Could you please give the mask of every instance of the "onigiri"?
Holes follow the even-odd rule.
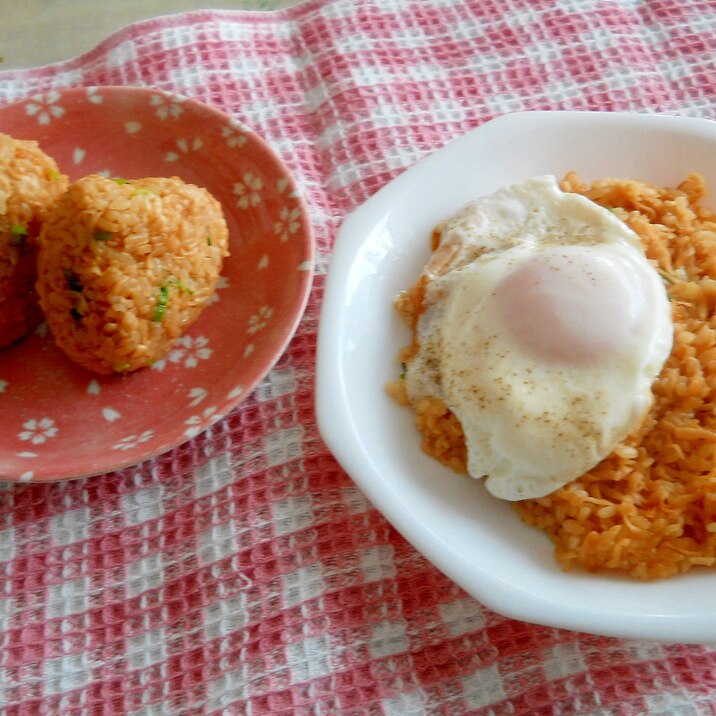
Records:
[[[172,345],[199,316],[214,292],[228,251],[229,233],[220,203],[206,190],[177,178],[111,179],[91,174],[71,184],[45,222],[39,238],[37,291],[45,318],[56,343],[72,360],[99,374],[125,373],[151,365],[163,357]]]
[[[22,337],[43,320],[35,291],[36,271],[37,239],[42,224],[69,184],[67,177],[61,174],[55,161],[41,150],[36,141],[21,140],[0,133],[0,347],[6,346]]]

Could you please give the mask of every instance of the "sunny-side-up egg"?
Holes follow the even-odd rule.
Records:
[[[469,474],[477,478],[486,477],[486,489],[499,498],[514,500],[544,496],[583,474],[603,459],[639,425],[653,400],[651,386],[671,351],[674,330],[663,280],[647,259],[636,234],[614,214],[580,195],[562,192],[553,176],[525,179],[472,202],[441,227],[440,243],[425,271],[424,311],[417,322],[418,351],[406,366],[407,393],[413,401],[426,396],[442,398],[461,423],[466,441]]]

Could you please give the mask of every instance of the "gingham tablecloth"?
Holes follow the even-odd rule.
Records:
[[[37,69],[0,73],[0,104],[60,87],[112,84],[149,86],[185,94],[230,112],[260,132],[292,167],[310,205],[317,243],[317,273],[307,312],[290,347],[266,379],[243,404],[205,434],[154,460],[113,474],[58,484],[6,486],[0,494],[0,700],[3,714],[188,714],[218,712],[229,714],[707,714],[716,713],[716,647],[628,642],[536,626],[503,618],[480,605],[428,563],[391,528],[338,466],[318,436],[313,406],[314,362],[318,315],[332,244],[342,217],[405,168],[458,135],[499,114],[522,109],[585,109],[663,112],[713,117],[716,104],[716,3],[693,0],[393,0],[367,2],[315,0],[278,13],[195,12],[139,23],[118,32],[84,57]]]

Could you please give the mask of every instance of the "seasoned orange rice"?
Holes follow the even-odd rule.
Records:
[[[42,316],[35,291],[37,239],[42,223],[68,185],[68,178],[61,174],[55,161],[41,150],[36,141],[22,140],[0,133],[0,348],[19,339],[41,322]]]
[[[699,203],[706,193],[705,181],[699,174],[691,174],[675,189],[627,179],[605,179],[586,185],[572,172],[561,183],[562,190],[579,193],[612,210],[640,236],[648,258],[654,261],[665,281],[671,304],[675,332],[672,352],[653,386],[654,403],[638,431],[589,472],[545,497],[513,503],[524,521],[545,531],[554,542],[556,559],[565,570],[577,567],[590,571],[612,571],[643,580],[664,578],[698,567],[716,566],[716,215]],[[466,473],[466,454],[463,433],[458,421],[441,400],[432,397],[412,404],[424,451],[459,472]],[[408,325],[414,328],[421,309],[424,286],[421,281],[399,297],[396,307]],[[400,402],[410,405],[403,380],[394,382],[387,389]],[[404,361],[416,351],[415,344],[402,349],[399,360]]]
[[[198,317],[211,298],[220,275],[224,257],[228,255],[228,230],[220,203],[204,188],[185,183],[179,178],[110,179],[91,174],[71,184],[45,222],[39,240],[37,289],[44,314],[57,345],[74,361],[100,374],[124,373],[151,365],[163,357],[172,344]]]

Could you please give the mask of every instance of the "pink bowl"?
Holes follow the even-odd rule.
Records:
[[[0,108],[0,131],[21,139],[35,139],[72,180],[93,172],[127,178],[174,175],[208,189],[222,204],[229,227],[231,256],[226,260],[215,300],[163,360],[151,367],[125,376],[98,376],[73,363],[56,347],[44,324],[17,344],[0,351],[0,481],[43,481],[80,477],[122,468],[157,454],[191,438],[228,413],[267,374],[290,340],[305,309],[313,273],[313,242],[307,210],[286,167],[262,139],[230,116],[186,98],[144,88],[98,87],[52,92]]]

